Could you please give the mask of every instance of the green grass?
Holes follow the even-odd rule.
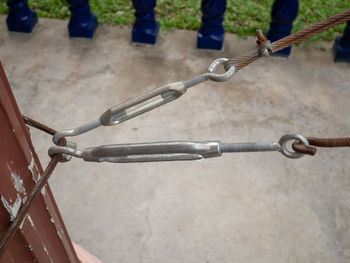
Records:
[[[242,37],[249,35],[254,35],[257,29],[267,30],[269,26],[270,16],[270,9],[274,0],[228,0],[224,23],[226,31],[235,33]],[[157,19],[160,23],[162,30],[166,32],[175,29],[180,29],[197,30],[200,24],[200,0],[158,0],[157,13]],[[350,7],[350,0],[300,0],[300,9],[298,17],[294,24],[294,32],[319,21],[335,14]],[[131,0],[90,0],[91,9],[98,17],[99,24],[126,25],[132,25],[134,20],[133,11]],[[65,0],[29,0],[30,7],[38,12],[39,17],[46,17],[53,18],[68,19],[70,14],[67,4]],[[340,25],[314,37],[311,41],[326,40],[333,40],[336,34],[342,33],[345,25]],[[8,12],[6,1],[0,1],[0,15]]]

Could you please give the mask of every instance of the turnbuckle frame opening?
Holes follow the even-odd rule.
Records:
[[[180,97],[186,92],[186,88],[182,82],[173,82],[158,88],[145,93],[142,95],[123,103],[118,105],[111,108],[101,115],[99,119],[102,125],[107,126],[111,126],[128,120],[149,111],[174,100]]]

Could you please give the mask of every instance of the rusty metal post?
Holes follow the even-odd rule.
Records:
[[[0,238],[7,229],[11,221],[16,215],[20,207],[25,201],[40,176],[43,172],[41,165],[33,147],[28,131],[11,90],[0,61],[0,194],[1,198],[0,203]],[[72,244],[49,186],[47,183],[40,195],[35,201],[30,209],[28,214],[20,228],[0,259],[0,263],[25,262],[63,262],[80,263]]]

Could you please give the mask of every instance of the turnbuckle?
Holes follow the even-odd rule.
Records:
[[[220,156],[224,153],[243,152],[268,152],[277,151],[290,158],[299,158],[304,155],[288,149],[287,143],[293,141],[309,146],[307,139],[301,135],[295,134],[285,134],[278,142],[264,143],[249,142],[245,143],[221,143],[217,141],[194,142],[184,141],[156,142],[150,143],[117,144],[109,145],[105,145],[87,148],[82,151],[69,147],[57,146],[53,146],[48,150],[51,157],[57,154],[64,154],[77,157],[90,162],[105,162],[120,163],[143,162],[175,161],[196,160]]]
[[[109,109],[101,115],[98,119],[74,129],[70,129],[57,132],[53,137],[53,142],[57,145],[61,138],[68,137],[77,136],[97,128],[102,125],[107,126],[115,125],[128,120],[172,101],[183,95],[187,90],[189,88],[199,84],[205,81],[210,80],[217,82],[222,82],[231,78],[235,72],[235,66],[233,66],[226,72],[222,74],[214,73],[218,66],[223,64],[229,59],[225,58],[218,58],[209,65],[207,72],[191,80],[185,81],[173,82],[160,87],[145,93],[139,96]]]
[[[186,92],[186,88],[183,82],[172,82],[161,87],[154,89],[126,102],[116,106],[109,109],[101,115],[99,119],[102,125],[107,126],[115,125],[128,120],[149,111],[174,100],[180,97]]]
[[[109,109],[102,114],[99,118],[88,123],[73,129],[69,129],[57,132],[53,137],[53,141],[57,146],[53,147],[49,151],[51,155],[65,152],[62,161],[68,161],[73,156],[80,157],[80,151],[76,150],[77,146],[72,142],[68,142],[66,147],[58,146],[59,142],[62,138],[80,135],[97,128],[101,126],[109,126],[121,123],[151,110],[157,108],[178,98],[184,94],[187,90],[189,88],[208,80],[219,82],[225,81],[231,78],[235,72],[235,66],[231,67],[228,71],[222,74],[215,73],[215,71],[219,65],[223,65],[229,59],[223,58],[219,58],[212,62],[208,67],[207,72],[191,80],[174,82],[165,85],[145,93],[137,97]]]
[[[77,149],[77,144],[68,141],[66,146],[59,146],[58,143],[62,138],[70,136],[76,136],[92,130],[102,125],[109,126],[121,123],[179,98],[190,88],[203,82],[209,80],[220,82],[230,79],[235,74],[235,66],[230,67],[225,73],[221,74],[214,73],[220,64],[222,65],[229,60],[225,58],[219,58],[212,62],[208,67],[207,72],[193,79],[186,81],[173,82],[147,92],[142,95],[111,108],[102,114],[98,119],[74,129],[64,130],[56,133],[53,137],[53,141],[56,145],[49,148],[49,154],[51,157],[57,154],[63,154],[62,161],[68,161],[72,156],[92,162],[110,162],[119,163],[140,162],[194,160],[219,156],[223,153],[228,152],[255,152],[278,151],[287,157],[292,158],[299,158],[304,155],[287,148],[287,143],[292,140],[300,144],[309,145],[306,138],[297,134],[288,134],[282,137],[278,143],[221,143],[217,141],[195,142],[187,141],[177,141],[145,143],[121,144],[105,145],[87,148],[82,151]]]
[[[118,163],[141,162],[167,161],[186,160],[195,160],[222,155],[219,149],[219,142],[197,142],[175,141],[170,142],[137,143],[131,144],[121,144],[105,145],[94,147],[89,147],[82,151],[77,150],[73,150],[69,147],[52,146],[49,150],[49,155],[52,156],[58,153],[61,154],[70,154],[76,157],[84,159],[85,161],[94,162],[109,162]]]

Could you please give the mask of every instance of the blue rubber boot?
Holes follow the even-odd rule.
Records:
[[[70,37],[89,38],[93,38],[96,29],[98,25],[97,17],[90,12],[89,0],[68,0],[69,8],[71,12],[71,16],[68,25],[68,29]]]
[[[202,23],[198,31],[197,40],[197,49],[206,49],[221,50],[223,45],[225,31],[223,25],[222,26],[223,20],[223,16],[226,10],[226,0],[202,0],[201,4],[202,16]]]
[[[27,0],[8,0],[7,2],[9,9],[9,13],[6,20],[7,22],[8,30],[10,31],[26,33],[31,33],[38,20],[36,12],[31,10],[28,5],[28,4]]]
[[[135,22],[132,29],[132,42],[155,45],[157,40],[157,37],[159,29],[159,23],[155,19],[155,13],[154,9],[156,5],[156,0],[133,0],[133,5],[135,9]]]
[[[272,9],[271,16],[272,20],[270,24],[270,28],[266,35],[267,38],[272,42],[276,41],[289,35],[290,35],[293,27],[293,23],[297,16],[299,7],[299,3],[298,0],[275,0]],[[281,56],[288,57],[291,51],[291,46],[284,49],[274,54]]]
[[[334,58],[335,62],[346,62],[350,63],[350,21],[348,21],[347,24],[346,28],[345,28],[343,36],[341,37],[336,38],[333,48],[334,54]]]

